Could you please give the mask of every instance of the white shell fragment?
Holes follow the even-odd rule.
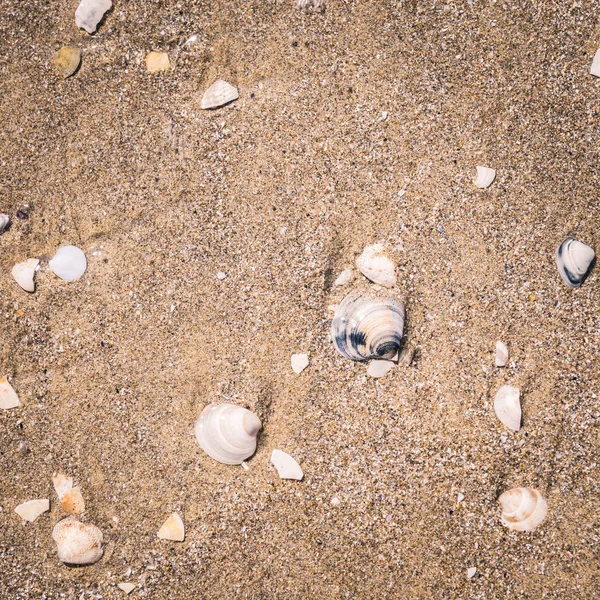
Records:
[[[497,341],[495,348],[495,367],[504,367],[507,365],[509,357],[509,352],[507,347],[502,341]]]
[[[238,89],[227,82],[219,79],[212,84],[205,92],[202,98],[201,107],[203,109],[211,109],[218,108],[239,98]]]
[[[387,374],[395,365],[395,362],[386,360],[372,360],[369,365],[367,370],[367,374],[371,377],[376,378],[380,378]]]
[[[35,499],[23,503],[17,506],[14,510],[23,520],[30,522],[34,522],[40,515],[49,510],[49,499]]]
[[[479,166],[476,167],[477,173],[477,177],[473,181],[475,186],[480,189],[484,189],[490,186],[493,182],[496,176],[496,171],[491,168]]]
[[[399,355],[398,361],[398,365],[406,367],[410,366],[414,358],[415,348],[412,346],[405,345],[402,349]]]
[[[592,65],[589,73],[597,77],[600,77],[600,49],[598,49],[595,54],[592,63]]]
[[[82,514],[85,510],[85,504],[80,487],[74,487],[65,493],[61,500],[61,506],[67,513],[74,514]]]
[[[6,410],[18,407],[21,405],[19,398],[15,391],[12,387],[8,381],[6,377],[0,378],[0,409]]]
[[[92,564],[98,561],[102,556],[103,552],[102,545],[103,537],[102,533],[96,526],[86,523],[85,524],[71,518],[67,518],[57,523],[52,532],[52,538],[56,542],[58,549],[58,556],[61,561],[66,564],[79,565]]]
[[[561,277],[567,286],[574,289],[579,288],[582,284],[586,277],[591,264],[595,257],[595,252],[591,247],[571,237],[569,237],[560,244],[555,253],[556,263]]]
[[[334,282],[333,286],[337,287],[342,286],[350,282],[353,278],[353,272],[351,268],[348,268],[343,271],[340,274]]]
[[[0,215],[0,235],[3,233],[8,226],[10,222],[10,218],[9,215],[3,213],[1,214]]]
[[[500,421],[509,429],[517,432],[521,426],[521,416],[520,393],[519,389],[509,385],[504,385],[497,393],[495,397],[494,404],[495,413]]]
[[[229,404],[215,405],[211,404],[204,409],[196,423],[195,434],[198,442],[204,451],[214,459],[222,463],[231,465],[240,464],[254,453],[256,449],[258,432],[262,426],[258,417],[250,411],[242,407]]]
[[[471,567],[467,569],[467,577],[470,579],[474,577],[477,571],[477,568],[475,567]]]
[[[73,487],[73,479],[61,472],[57,472],[59,473],[54,474],[52,479],[55,490],[61,502],[65,496]]]
[[[127,582],[122,582],[117,584],[117,587],[123,591],[127,595],[128,595],[136,588],[135,584]]]
[[[157,534],[158,538],[173,541],[184,541],[185,535],[185,530],[183,522],[180,516],[176,513],[172,513],[170,517],[163,523]]]
[[[309,364],[309,359],[307,354],[293,354],[291,357],[291,368],[296,374],[300,374]]]
[[[498,499],[502,509],[501,521],[505,526],[514,531],[532,531],[544,520],[547,515],[547,502],[538,491],[532,488],[517,487],[503,493]]]
[[[271,462],[275,467],[281,479],[287,479],[302,480],[303,476],[303,473],[301,468],[294,458],[282,451],[274,449],[271,456]]]
[[[35,284],[34,277],[40,261],[34,258],[31,258],[14,266],[11,272],[12,276],[22,289],[31,293],[35,291]]]
[[[389,288],[394,286],[396,283],[395,269],[394,265],[388,257],[383,254],[384,250],[384,245],[380,243],[366,247],[356,261],[357,268],[366,278],[375,283]]]
[[[55,255],[48,263],[51,271],[60,278],[66,281],[73,281],[78,279],[85,273],[87,266],[87,261],[85,255],[82,250],[75,246],[69,245],[58,249]]]
[[[170,70],[170,63],[168,54],[164,52],[152,51],[147,55],[145,59],[146,67],[147,71],[151,73]]]
[[[75,19],[77,27],[85,29],[90,34],[94,33],[96,30],[105,13],[112,7],[112,0],[81,0],[81,1],[75,13]]]

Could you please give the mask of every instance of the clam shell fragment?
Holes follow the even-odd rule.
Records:
[[[96,30],[105,13],[112,7],[112,0],[81,0],[75,13],[75,19],[77,27],[85,29],[90,34],[94,33]]]
[[[597,77],[600,77],[600,49],[598,49],[595,54],[592,63],[592,65],[589,73]]]
[[[35,499],[23,503],[17,506],[14,510],[23,520],[30,522],[34,522],[40,515],[49,510],[49,499]]]
[[[152,51],[147,55],[145,59],[146,67],[147,71],[153,73],[155,72],[166,71],[170,69],[170,64],[169,57],[167,53],[163,52]]]
[[[156,535],[161,539],[176,541],[184,541],[185,537],[185,530],[183,522],[178,513],[173,513],[163,524]]]
[[[509,352],[507,347],[502,341],[497,341],[495,347],[495,367],[504,367],[507,365],[509,357]]]
[[[54,488],[61,502],[65,496],[73,487],[73,479],[61,472],[59,472],[54,474],[52,479]]]
[[[287,479],[302,480],[303,476],[303,473],[301,468],[294,458],[282,451],[274,449],[271,456],[271,462],[275,467],[281,479]]]
[[[74,514],[82,514],[85,510],[85,504],[80,487],[74,487],[65,493],[61,500],[61,506],[67,513]]]
[[[579,288],[586,278],[589,268],[595,257],[595,252],[591,247],[581,242],[574,238],[570,237],[562,242],[556,250],[555,255],[558,270],[561,277],[567,286],[574,289]]]
[[[403,332],[405,314],[403,305],[393,298],[376,298],[356,292],[350,292],[337,308],[331,325],[331,335],[335,347],[344,357],[357,361],[362,361],[370,359],[383,359],[390,360],[394,358],[400,349]]]
[[[203,109],[212,109],[221,107],[239,98],[238,90],[226,81],[219,79],[212,84],[205,92],[202,98],[201,107]]]
[[[367,374],[371,377],[376,378],[380,378],[387,374],[395,365],[396,363],[392,361],[384,360],[372,360],[369,365],[367,370]]]
[[[389,288],[394,286],[396,283],[395,269],[394,265],[388,257],[384,253],[384,245],[380,243],[366,247],[356,261],[357,268],[366,278],[375,283]]]
[[[60,278],[70,282],[79,279],[85,273],[87,266],[87,261],[85,255],[82,250],[75,246],[69,245],[58,249],[55,255],[48,263],[51,271]]]
[[[81,50],[75,47],[65,46],[59,50],[54,54],[51,62],[53,66],[63,79],[65,79],[74,74],[78,68],[81,62]]]
[[[122,582],[117,584],[117,587],[123,591],[126,595],[128,595],[136,588],[135,584],[128,582]]]
[[[214,459],[222,463],[234,465],[240,464],[254,453],[256,449],[258,432],[261,427],[261,422],[255,414],[245,408],[229,404],[215,405],[211,404],[204,409],[196,423],[195,434],[198,442],[204,451]]]
[[[18,407],[21,405],[19,398],[15,391],[12,387],[8,381],[6,377],[0,378],[0,409],[6,410]]]
[[[509,385],[504,385],[496,394],[494,404],[495,413],[500,421],[510,430],[517,431],[521,428],[521,416],[520,393],[519,389]]]
[[[309,364],[309,359],[307,354],[293,354],[291,357],[291,368],[296,374],[300,374]]]
[[[96,562],[102,557],[103,551],[102,547],[103,537],[102,532],[96,526],[86,523],[85,524],[71,518],[67,518],[57,523],[52,532],[52,537],[57,545],[59,558],[63,563],[75,565],[79,565],[92,564]]]
[[[484,189],[490,186],[493,182],[496,176],[496,171],[493,169],[488,167],[476,166],[477,175],[473,182],[476,187],[480,189]]]
[[[38,259],[32,258],[15,265],[14,266],[11,272],[12,276],[22,289],[28,292],[33,293],[35,290],[35,283],[34,278],[40,262]]]
[[[538,490],[531,488],[516,487],[503,493],[498,500],[502,509],[501,521],[505,526],[514,531],[533,531],[547,517],[547,502]]]

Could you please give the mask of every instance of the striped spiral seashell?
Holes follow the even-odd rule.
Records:
[[[332,323],[331,330],[332,339],[335,347],[344,356],[352,360],[361,361],[372,359],[392,359],[397,355],[400,348],[403,331],[405,314],[403,305],[393,298],[375,298],[356,292],[350,292],[336,310]]]
[[[86,523],[82,523],[72,518],[68,518],[58,522],[54,528],[52,534],[52,538],[56,542],[58,550],[58,557],[63,563],[77,565],[93,564],[101,558],[103,553],[102,545],[103,539],[103,534],[96,526]]]
[[[505,492],[498,498],[502,509],[502,514],[501,518],[503,525],[514,531],[533,531],[545,518],[547,514],[547,502],[538,491],[532,488],[516,487]]]

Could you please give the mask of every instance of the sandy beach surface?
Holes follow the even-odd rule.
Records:
[[[564,286],[555,267],[554,248],[570,234],[599,250],[599,80],[588,73],[600,39],[599,6],[589,0],[329,1],[323,12],[297,9],[293,0],[116,1],[93,36],[75,26],[76,1],[5,0],[0,11],[0,206],[13,222],[0,239],[0,377],[8,376],[23,405],[0,413],[0,599],[122,599],[119,581],[136,584],[130,599],[600,599],[599,275],[596,268],[578,291]],[[344,359],[330,341],[331,310],[350,290],[374,291],[362,274],[343,287],[333,287],[334,279],[373,242],[385,242],[399,282],[388,293],[406,303],[406,343],[417,349],[411,367],[397,366],[379,381],[366,376],[367,364]],[[256,452],[244,468],[220,464],[203,453],[194,437],[194,424],[205,404],[234,403],[252,409],[263,421]],[[59,562],[50,532],[65,515],[52,488],[52,473],[62,470],[80,484],[87,509],[81,520],[97,525],[104,533],[104,557],[94,565],[74,569]],[[501,524],[498,496],[513,486],[536,487],[548,501],[548,518],[532,533],[513,533]],[[88,271],[76,282],[61,281],[48,270],[47,261],[65,244],[79,245],[87,255]],[[521,431],[509,433],[493,413],[493,395],[505,383],[520,387],[523,415]],[[218,77],[238,86],[240,99],[213,112],[200,109],[202,93]],[[61,80],[50,63],[54,52],[66,44],[82,48],[82,65],[74,76]],[[42,258],[35,294],[27,294],[11,278],[12,265],[31,257]],[[281,480],[269,460],[273,447],[294,455],[306,474],[301,482]],[[32,498],[50,498],[51,509],[32,523],[23,523],[13,508]],[[185,542],[158,540],[161,523],[176,510],[186,525]],[[169,53],[171,71],[149,74],[143,60],[152,49]],[[477,164],[496,168],[496,181],[483,191],[472,184]],[[496,339],[508,344],[511,362],[503,370],[493,366]],[[293,353],[309,353],[310,366],[298,376],[289,366]]]

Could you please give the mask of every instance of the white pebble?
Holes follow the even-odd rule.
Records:
[[[353,272],[351,268],[347,268],[343,271],[342,271],[335,281],[333,285],[337,287],[338,286],[342,286],[349,282],[353,279]]]
[[[334,496],[331,500],[331,504],[334,506],[338,506],[340,504],[341,500],[339,498],[335,497]]]
[[[464,500],[465,496],[463,493],[458,493],[457,500],[458,503],[462,502]]]
[[[218,280],[223,280],[228,276],[223,272],[217,272],[216,276]]]

